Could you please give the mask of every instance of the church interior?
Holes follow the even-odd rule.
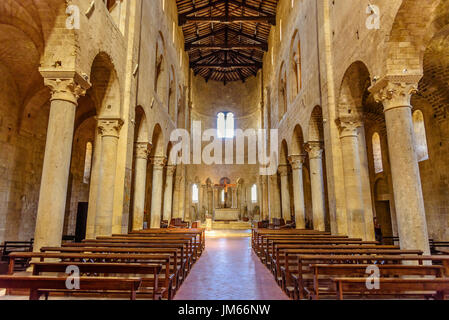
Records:
[[[0,300],[78,299],[237,300],[449,299],[449,162],[444,153],[449,152],[449,0],[2,0],[0,10]]]

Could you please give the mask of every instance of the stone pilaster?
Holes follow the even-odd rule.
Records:
[[[278,179],[277,172],[276,174],[269,176],[269,206],[270,210],[269,215],[269,219],[272,220],[274,218],[281,218],[281,212],[280,193],[278,183]]]
[[[146,188],[147,166],[148,157],[151,149],[151,144],[144,142],[137,142],[135,145],[135,165],[134,188],[133,215],[133,219],[132,230],[142,230],[144,221],[145,202]]]
[[[166,179],[164,195],[164,203],[163,220],[170,222],[170,220],[172,216],[173,184],[173,180],[174,174],[176,170],[176,166],[171,165],[167,165],[166,168]]]
[[[324,186],[323,167],[322,162],[323,148],[323,144],[320,142],[309,142],[306,146],[306,150],[309,156],[310,169],[311,189],[312,197],[313,219],[313,225],[315,230],[321,231],[325,231],[325,203]]]
[[[115,182],[117,158],[117,148],[120,132],[123,122],[121,119],[106,118],[104,119],[98,119],[98,130],[101,137],[101,155],[99,168],[100,170],[98,189],[96,216],[95,233],[96,236],[108,236],[112,234],[113,217],[114,197]]]
[[[151,213],[151,228],[160,228],[161,219],[162,211],[162,196],[163,192],[162,188],[163,178],[163,173],[164,167],[166,163],[166,158],[163,156],[156,156],[151,158],[151,162],[153,165],[153,177],[152,190]]]
[[[278,170],[280,175],[281,183],[281,192],[282,212],[282,216],[285,222],[292,220],[291,219],[290,196],[289,192],[288,171],[288,165],[279,165]]]
[[[70,166],[76,108],[78,104],[78,98],[86,92],[90,85],[87,81],[74,72],[58,72],[41,70],[45,84],[51,90],[51,103],[41,182],[39,200],[34,239],[34,251],[39,251],[42,246],[60,246],[62,238]]]
[[[340,136],[342,151],[345,191],[346,198],[347,222],[347,233],[350,237],[359,238],[366,240],[365,214],[363,200],[361,172],[361,167],[358,137],[358,131],[362,126],[362,121],[354,117],[342,117],[337,121],[340,131]],[[344,227],[339,225],[337,230],[346,230]]]
[[[305,229],[305,218],[306,220],[305,211],[304,191],[303,180],[303,167],[306,156],[304,155],[292,155],[289,157],[289,161],[292,168],[293,192],[294,204],[296,227],[298,229]]]
[[[386,76],[369,89],[374,95],[377,102],[381,102],[384,107],[393,184],[393,188],[400,243],[402,249],[420,249],[426,254],[430,253],[428,235],[423,196],[418,162],[415,150],[415,142],[412,115],[411,97],[417,90],[419,81],[423,75],[400,75],[396,76]]]

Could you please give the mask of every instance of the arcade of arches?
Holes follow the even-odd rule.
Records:
[[[200,9],[211,1],[169,0],[103,1],[70,0],[79,10],[79,29],[65,27],[69,14],[64,0],[9,0],[0,3],[0,242],[34,240],[34,251],[44,246],[59,246],[63,237],[92,238],[148,228],[159,228],[174,218],[206,227],[208,218],[213,219],[210,228],[226,228],[226,217],[232,217],[237,228],[251,227],[251,223],[282,218],[300,229],[312,229],[374,241],[376,227],[380,228],[384,237],[399,237],[401,249],[418,249],[429,254],[429,239],[449,241],[449,89],[449,0],[375,0],[374,4],[380,8],[379,29],[367,27],[366,3],[362,1],[280,0],[230,1],[226,8],[226,23],[210,23]],[[176,143],[169,140],[174,129],[184,129],[190,133],[198,122],[204,130],[223,124],[223,149],[236,146],[233,129],[278,129],[278,170],[268,175],[261,174],[261,167],[244,156],[245,164],[179,163],[170,158]],[[259,11],[257,19],[233,19],[243,11]],[[227,1],[217,1],[210,12],[222,10]],[[201,147],[208,149],[209,141],[203,141]]]

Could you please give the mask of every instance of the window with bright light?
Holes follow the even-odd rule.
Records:
[[[91,142],[87,142],[86,146],[85,159],[84,169],[83,182],[85,184],[89,184],[90,182],[91,171],[92,161],[92,153],[93,149],[92,144]]]
[[[257,201],[257,186],[254,184],[251,189],[251,197],[252,203],[257,203],[258,199]]]
[[[229,112],[230,113],[226,113],[220,112],[217,116],[217,134],[218,138],[233,138],[234,136],[235,124],[234,114]]]
[[[226,191],[222,190],[221,195],[221,202],[224,203],[225,201],[225,192]]]
[[[198,186],[197,184],[193,184],[192,189],[192,202],[194,203],[198,203],[199,201],[199,191]]]

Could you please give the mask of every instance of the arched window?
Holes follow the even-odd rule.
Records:
[[[234,120],[234,114],[230,112],[226,113],[220,112],[217,116],[217,137],[220,138],[233,138],[234,136],[234,131],[235,127]]]
[[[86,146],[85,159],[84,169],[83,182],[85,184],[89,184],[90,180],[91,173],[92,159],[92,150],[93,152],[92,144],[91,142],[87,142]]]
[[[233,138],[234,136],[234,114],[232,113],[228,113],[226,119],[226,138]]]
[[[223,138],[225,135],[226,125],[225,118],[225,114],[221,112],[217,115],[217,134],[218,138]]]
[[[417,155],[418,162],[424,161],[429,159],[427,142],[426,137],[426,133],[423,114],[420,110],[416,110],[413,114],[413,120],[415,140],[415,147]]]
[[[251,199],[252,203],[257,203],[258,199],[257,201],[257,186],[254,184],[251,189]]]
[[[198,186],[197,184],[193,184],[192,189],[192,202],[194,203],[198,203],[199,201],[199,191]]]
[[[375,132],[372,137],[373,154],[374,162],[375,173],[377,174],[378,173],[383,172],[382,154],[381,147],[380,138],[379,133]]]

